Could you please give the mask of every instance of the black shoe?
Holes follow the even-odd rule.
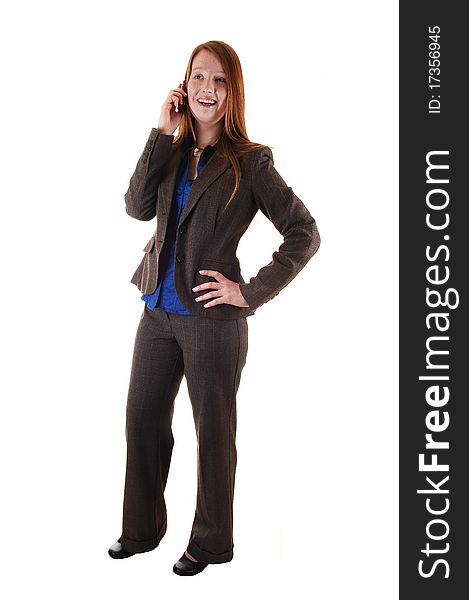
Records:
[[[179,575],[186,576],[195,575],[202,571],[206,567],[208,563],[200,562],[195,562],[188,558],[184,552],[181,558],[174,564],[173,568],[173,572]]]
[[[122,559],[127,558],[134,555],[135,553],[130,552],[123,549],[120,542],[122,538],[119,538],[119,540],[109,548],[108,552],[111,557],[115,559]]]

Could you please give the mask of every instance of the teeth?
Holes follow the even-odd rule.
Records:
[[[215,104],[215,101],[208,101],[199,99],[198,102],[204,104]]]

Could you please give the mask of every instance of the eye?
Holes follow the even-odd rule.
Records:
[[[216,81],[221,81],[222,83],[226,83],[226,79],[222,77],[220,77],[216,79],[218,80]],[[195,74],[193,78],[196,79],[201,77],[203,76],[199,73],[197,74]]]

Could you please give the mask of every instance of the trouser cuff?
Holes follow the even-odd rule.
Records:
[[[227,562],[231,561],[233,557],[233,546],[231,550],[230,550],[221,554],[214,554],[210,552],[203,550],[193,542],[189,542],[187,549],[188,553],[200,562],[215,564]]]
[[[166,518],[158,534],[153,538],[148,540],[138,541],[127,537],[123,535],[117,540],[120,542],[123,549],[129,552],[136,553],[142,553],[150,551],[156,548],[159,544],[166,532],[167,526],[167,521]]]

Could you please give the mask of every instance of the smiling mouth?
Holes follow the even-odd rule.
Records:
[[[211,107],[216,105],[216,101],[211,102],[203,101],[202,101],[198,99],[197,102],[200,105],[206,107]]]

